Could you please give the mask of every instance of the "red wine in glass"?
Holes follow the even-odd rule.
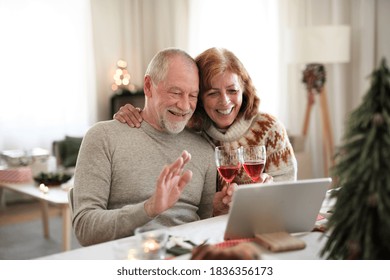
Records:
[[[256,146],[246,146],[242,147],[242,156],[241,158],[244,169],[253,182],[259,182],[262,174],[264,170],[266,159],[266,149],[264,145],[258,145]]]
[[[234,148],[222,146],[217,146],[215,149],[215,158],[218,171],[225,181],[229,184],[233,181],[241,167],[241,148]]]
[[[236,166],[222,166],[218,167],[218,171],[221,176],[223,177],[226,182],[231,183],[236,176],[240,168],[240,165]]]
[[[260,162],[245,162],[243,165],[244,169],[249,176],[252,180],[254,182],[258,182],[260,179],[260,177],[264,170],[265,164],[264,160]]]

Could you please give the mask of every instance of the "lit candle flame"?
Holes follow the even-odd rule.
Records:
[[[160,249],[160,245],[159,244],[156,240],[152,239],[149,239],[144,242],[144,251],[145,253],[154,252]]]

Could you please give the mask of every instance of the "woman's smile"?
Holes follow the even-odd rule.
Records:
[[[228,128],[236,119],[241,107],[243,94],[242,91],[242,87],[238,75],[230,71],[225,71],[214,78],[211,83],[211,88],[203,93],[201,97],[204,108],[207,114],[218,128]]]

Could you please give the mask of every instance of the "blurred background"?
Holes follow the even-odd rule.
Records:
[[[261,100],[261,110],[277,116],[285,125],[291,137],[297,140],[295,144],[298,153],[303,153],[303,158],[299,158],[303,173],[300,178],[325,176],[323,147],[324,137],[323,128],[324,120],[321,116],[321,102],[317,101],[313,104],[302,148],[298,143],[302,135],[308,100],[308,90],[301,77],[307,63],[322,63],[326,70],[326,91],[328,119],[331,129],[334,150],[341,143],[346,119],[349,113],[358,106],[369,85],[369,76],[382,57],[390,58],[390,34],[387,29],[389,25],[390,1],[380,0],[174,0],[0,0],[0,146],[0,150],[42,148],[51,151],[53,142],[66,136],[81,137],[91,125],[98,121],[112,119],[113,97],[128,89],[134,97],[141,97],[143,84],[143,77],[147,64],[156,52],[167,47],[180,47],[195,56],[209,47],[223,47],[232,50],[246,66],[254,82]],[[313,28],[314,40],[320,46],[310,46],[308,39],[297,45],[296,33],[315,27],[347,27],[346,31],[339,37],[330,33],[324,36]],[[326,58],[308,58],[313,60],[298,59],[297,51],[310,52],[310,47],[315,49],[326,46],[321,52]],[[332,46],[338,46],[339,41],[348,49],[340,58],[340,49],[332,50]],[[123,75],[120,82],[115,81],[115,75]],[[326,59],[328,50],[331,57],[336,53],[336,58]]]

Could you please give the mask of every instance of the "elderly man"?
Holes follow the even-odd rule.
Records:
[[[136,228],[148,223],[165,226],[172,226],[211,217],[213,209],[213,199],[216,188],[216,170],[211,146],[199,135],[194,134],[185,127],[196,107],[199,85],[198,69],[193,59],[184,51],[177,49],[168,49],[158,52],[150,63],[144,78],[145,106],[141,114],[144,120],[140,129],[128,129],[127,125],[114,120],[96,123],[85,135],[80,150],[75,171],[74,206],[72,223],[79,242],[85,246],[133,235]]]

